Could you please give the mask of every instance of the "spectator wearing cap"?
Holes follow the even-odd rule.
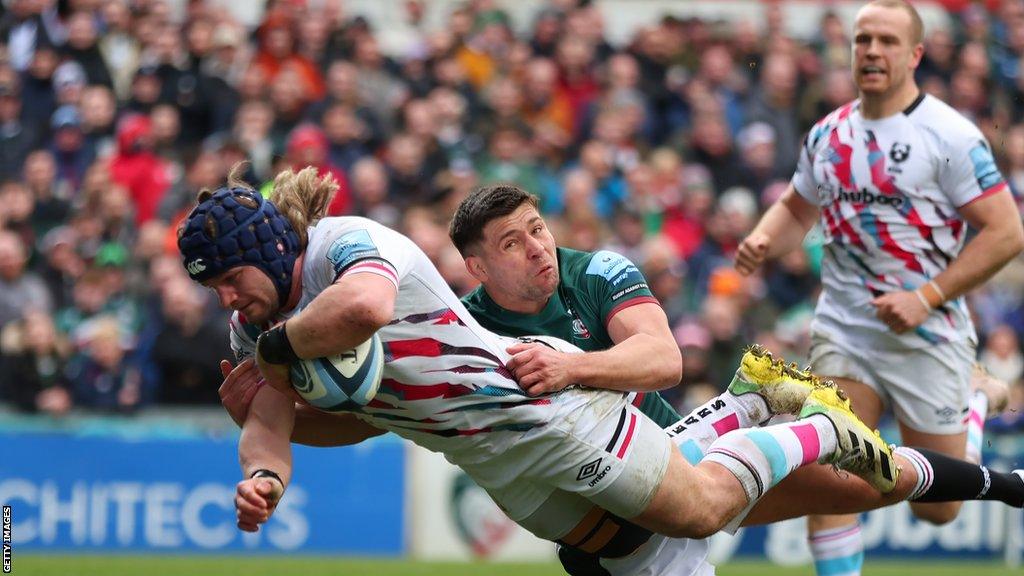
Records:
[[[0,230],[0,328],[23,315],[26,310],[35,309],[49,313],[52,309],[52,298],[41,278],[33,272],[27,270],[28,250],[20,237],[11,231]]]
[[[229,86],[233,88],[237,86],[245,69],[248,65],[251,55],[249,48],[244,39],[244,34],[239,26],[229,21],[223,21],[218,23],[214,29],[212,39],[212,51],[202,64],[204,73],[208,76],[221,79]]]
[[[59,63],[59,56],[55,48],[47,45],[43,45],[36,48],[28,68],[21,76],[21,98],[22,108],[21,117],[26,124],[41,132],[45,131],[57,106],[53,78],[54,73]]]
[[[38,133],[29,126],[25,125],[21,119],[21,99],[19,87],[14,79],[0,81],[0,179],[10,179],[18,176],[25,160],[30,151],[34,148],[38,140]]]
[[[117,131],[117,152],[110,160],[110,175],[112,180],[126,187],[132,200],[135,210],[136,223],[140,225],[153,217],[160,202],[171,184],[166,163],[152,151],[151,130],[151,122],[148,117],[140,115],[130,115],[120,120]]]
[[[98,45],[97,23],[93,14],[82,9],[71,14],[67,21],[67,41],[63,48],[64,56],[78,63],[82,66],[86,79],[86,84],[91,85],[97,84],[112,87],[113,83],[111,76]]]
[[[86,171],[96,158],[96,151],[91,142],[86,139],[81,126],[81,116],[76,106],[66,105],[56,109],[51,121],[52,139],[49,147],[56,163],[57,177],[61,187],[65,187],[75,193],[79,190],[82,179]]]
[[[84,70],[80,64],[72,60],[68,60],[59,65],[53,73],[53,82],[57,106],[66,105],[78,105],[82,94],[87,84],[87,78]]]
[[[155,65],[144,65],[137,70],[130,86],[130,94],[125,108],[125,112],[132,112],[147,115],[160,100],[164,82]]]
[[[331,163],[328,154],[328,144],[326,136],[320,128],[312,124],[304,124],[297,127],[290,135],[287,142],[286,159],[292,169],[298,171],[308,166],[314,166],[320,175],[331,175],[340,187],[328,208],[328,214],[333,216],[349,214],[351,210],[351,201],[347,175],[342,168]]]
[[[754,122],[744,127],[737,136],[737,145],[740,163],[740,184],[759,195],[773,181],[787,179],[786,175],[778,171],[776,159],[777,153],[774,129],[769,124],[762,122]]]

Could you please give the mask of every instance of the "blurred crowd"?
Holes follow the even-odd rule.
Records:
[[[9,0],[0,20],[0,398],[23,410],[60,414],[78,408],[128,413],[153,404],[216,404],[220,358],[229,358],[226,317],[213,295],[188,281],[175,248],[175,228],[200,189],[220,187],[232,165],[246,160],[246,179],[268,193],[276,171],[312,165],[335,176],[341,187],[330,213],[364,215],[408,234],[428,253],[458,294],[474,287],[445,231],[454,207],[474,186],[512,181],[537,194],[559,244],[583,250],[615,249],[639,264],[666,310],[684,358],[683,384],[666,395],[682,409],[725,386],[746,344],[756,341],[793,359],[805,358],[822,246],[812,233],[804,251],[789,255],[754,278],[741,278],[732,268],[733,249],[788,183],[803,134],[816,119],[857,96],[849,71],[850,30],[837,15],[826,11],[813,39],[788,38],[780,5],[766,2],[764,20],[718,22],[671,14],[637,29],[623,46],[608,43],[600,8],[587,0],[552,0],[541,5],[526,27],[517,28],[495,0],[470,0],[453,6],[440,30],[425,26],[425,0],[399,0],[404,18],[383,31],[336,0],[269,0],[257,27],[242,26],[222,3],[188,0],[181,20],[163,0]],[[972,2],[949,18],[950,27],[928,31],[918,79],[924,89],[949,103],[984,129],[1015,192],[1024,192],[1024,1],[1004,0],[994,12]],[[980,359],[992,372],[1015,384],[1014,407],[1023,408],[1024,262],[1018,261],[970,298],[981,340]],[[995,426],[1010,430],[1023,426],[1012,412]],[[384,51],[383,39],[402,36],[401,50]]]

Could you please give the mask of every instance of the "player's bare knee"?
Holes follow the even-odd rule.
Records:
[[[950,523],[957,518],[961,506],[961,502],[945,502],[923,505],[912,505],[912,509],[915,517],[921,520],[934,525],[942,525]]]

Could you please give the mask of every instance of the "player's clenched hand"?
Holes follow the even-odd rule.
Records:
[[[920,298],[912,291],[899,291],[882,295],[871,301],[876,308],[876,316],[893,331],[898,334],[914,329],[925,321],[930,314],[930,309],[925,307]]]
[[[255,362],[251,357],[245,359],[233,368],[231,363],[225,359],[220,362],[220,366],[224,380],[218,391],[221,402],[233,420],[239,427],[243,425],[253,398],[262,386],[266,383],[256,366]]]
[[[537,343],[519,343],[505,349],[512,357],[505,365],[515,375],[522,389],[531,397],[560,390],[575,383],[572,368],[574,360],[579,361],[579,355],[563,353]]]
[[[736,255],[735,268],[743,275],[749,275],[762,265],[767,256],[770,243],[770,239],[766,234],[756,232],[749,235],[742,241],[738,247]]]
[[[259,477],[241,481],[237,484],[235,501],[237,520],[237,525],[242,531],[253,532],[258,531],[259,525],[265,523],[273,513],[284,491],[282,484],[274,478],[264,477]]]

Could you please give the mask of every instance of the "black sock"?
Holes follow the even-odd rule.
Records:
[[[901,453],[913,462],[919,473],[924,475],[925,479],[923,483],[919,482],[919,494],[909,499],[918,502],[936,502],[982,500],[1000,501],[1018,508],[1024,507],[1024,479],[1014,473],[1003,473],[990,470],[986,467],[947,456],[937,452],[921,448],[914,448],[909,450],[901,449]],[[920,455],[921,459],[915,458],[914,451]]]

